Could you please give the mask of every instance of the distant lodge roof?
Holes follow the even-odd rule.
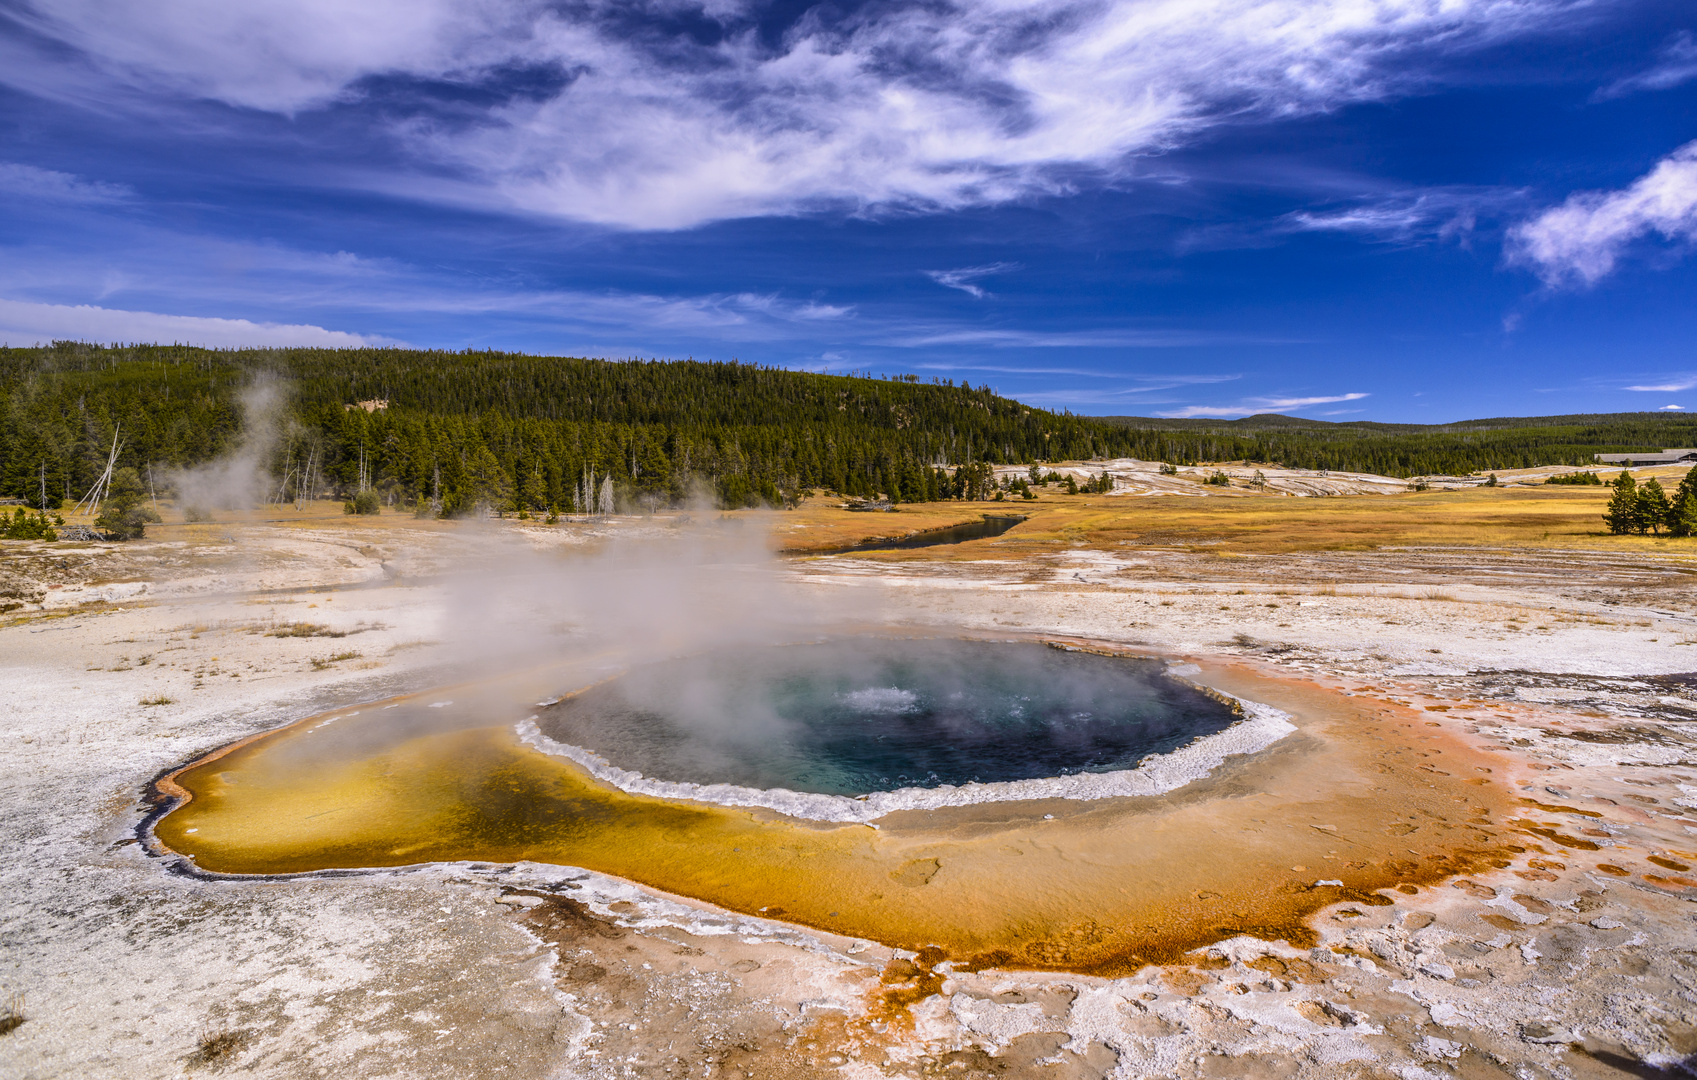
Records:
[[[1686,462],[1697,462],[1697,449],[1665,449],[1659,453],[1646,451],[1620,454],[1596,454],[1595,459],[1600,463],[1630,466],[1665,465]]]

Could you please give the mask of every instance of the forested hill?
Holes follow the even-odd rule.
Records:
[[[51,348],[0,350],[0,494],[36,497],[44,470],[51,496],[80,495],[99,475],[116,428],[122,426],[122,463],[140,468],[196,464],[236,445],[244,426],[243,390],[263,383],[279,387],[288,424],[271,463],[279,481],[309,463],[329,491],[343,492],[358,481],[362,451],[373,484],[398,502],[430,497],[451,511],[484,501],[569,510],[582,504],[586,479],[613,478],[619,499],[654,505],[682,498],[703,481],[729,506],[772,501],[801,488],[826,488],[853,495],[890,494],[907,501],[951,496],[960,484],[940,466],[1103,456],[1119,452],[1125,441],[1119,430],[1092,420],[1048,412],[963,384],[818,375],[734,363],[618,362],[494,353],[312,349],[224,351],[179,347],[107,348],[61,342]],[[370,412],[349,404],[384,399],[388,407]]]
[[[94,482],[121,427],[121,463],[165,477],[171,468],[204,462],[239,445],[255,420],[243,404],[257,386],[274,388],[277,439],[266,442],[269,469],[282,493],[352,494],[362,477],[395,505],[425,499],[451,513],[484,502],[530,509],[579,509],[611,479],[619,501],[657,507],[709,484],[723,505],[771,504],[800,489],[823,488],[851,495],[888,494],[907,501],[972,495],[982,490],[959,466],[1126,456],[1178,462],[1249,460],[1406,476],[1589,461],[1593,453],[1697,444],[1697,420],[1680,416],[1637,414],[1472,421],[1441,426],[1326,423],[1272,415],[1233,421],[1082,417],[1036,409],[964,383],[819,375],[733,363],[605,361],[501,353],[368,349],[209,350],[176,346],[101,347],[65,342],[41,349],[0,349],[0,494],[36,500],[44,479],[51,499],[80,496]],[[375,399],[388,404],[375,412],[350,405]]]

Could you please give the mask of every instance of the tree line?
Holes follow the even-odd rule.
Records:
[[[525,512],[583,513],[619,507],[656,508],[705,496],[726,507],[785,503],[812,489],[908,502],[992,497],[987,468],[1000,464],[1129,457],[1183,464],[1232,460],[1409,476],[1553,464],[1589,464],[1594,453],[1697,443],[1697,419],[1648,414],[1483,421],[1444,426],[1328,424],[1275,416],[1226,421],[1095,418],[1039,409],[964,382],[813,374],[733,362],[608,361],[483,351],[364,349],[211,350],[181,346],[111,346],[57,341],[52,347],[0,350],[0,494],[55,508],[84,494],[103,472],[115,441],[118,468],[133,469],[152,497],[175,471],[225,455],[244,445],[264,448],[269,498],[365,497],[451,515],[482,505]],[[274,411],[256,403],[255,389],[274,387]]]
[[[1657,479],[1652,478],[1639,486],[1629,471],[1624,470],[1612,484],[1614,492],[1603,516],[1609,531],[1614,534],[1647,533],[1659,534],[1663,529],[1676,538],[1697,535],[1697,467],[1683,477],[1671,498]]]
[[[604,491],[621,506],[660,507],[707,495],[726,508],[784,502],[811,488],[902,501],[989,497],[986,467],[1001,463],[1123,455],[1127,442],[1117,430],[1089,419],[1030,407],[970,384],[817,375],[737,363],[606,361],[499,353],[401,350],[209,350],[176,346],[100,347],[66,341],[46,349],[0,349],[0,493],[57,506],[80,497],[99,476],[116,441],[119,467],[133,468],[154,489],[175,470],[206,461],[261,438],[259,427],[275,428],[265,463],[277,499],[352,495],[374,489],[387,504],[426,505],[449,516],[482,505],[534,512],[585,512],[604,508]],[[242,399],[264,384],[276,387],[281,399],[275,417],[258,416]]]

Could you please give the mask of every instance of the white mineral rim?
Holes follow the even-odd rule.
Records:
[[[1150,754],[1131,769],[1015,781],[901,788],[856,797],[720,784],[702,784],[654,779],[614,765],[592,750],[555,741],[542,733],[534,716],[514,725],[519,741],[543,753],[572,760],[598,778],[628,793],[730,806],[767,808],[793,817],[821,821],[868,823],[895,811],[1057,798],[1080,800],[1163,795],[1207,776],[1230,756],[1258,753],[1296,729],[1285,713],[1268,705],[1220,694],[1241,707],[1241,718],[1225,729],[1164,754]]]

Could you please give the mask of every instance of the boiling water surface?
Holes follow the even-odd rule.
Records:
[[[616,765],[657,779],[704,784],[719,783],[849,796],[902,787],[1019,780],[1135,767],[1140,760],[1226,728],[1239,717],[1229,704],[1165,673],[1161,662],[1059,650],[1042,644],[951,640],[853,639],[670,660],[641,666],[548,708],[539,720],[545,733],[559,741],[591,749]]]

